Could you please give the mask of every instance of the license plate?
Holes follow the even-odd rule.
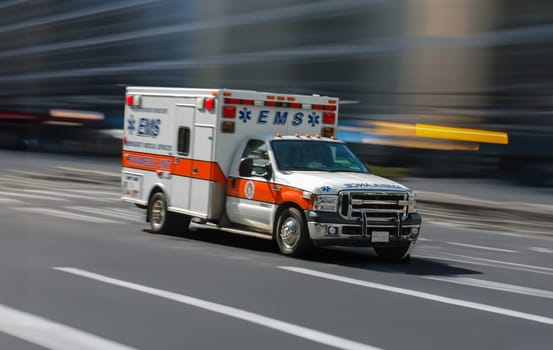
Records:
[[[385,231],[372,231],[371,240],[373,242],[389,242],[389,232]]]
[[[122,189],[122,193],[124,197],[135,199],[141,199],[142,176],[128,173],[124,173],[123,178]]]

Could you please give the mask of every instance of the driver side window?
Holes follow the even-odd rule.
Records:
[[[247,144],[241,158],[253,158],[253,167],[251,175],[254,176],[263,176],[266,172],[266,167],[270,164],[270,160],[268,154],[267,146],[264,141],[254,139],[250,139]]]

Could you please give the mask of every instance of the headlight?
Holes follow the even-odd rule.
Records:
[[[417,212],[416,207],[416,197],[414,192],[410,190],[409,194],[408,209],[408,213],[415,213]]]
[[[338,197],[337,195],[316,195],[313,204],[313,210],[318,211],[335,212],[337,211],[337,207]]]

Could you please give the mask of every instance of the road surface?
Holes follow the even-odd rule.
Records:
[[[437,219],[423,225],[422,237],[408,266],[378,260],[370,249],[339,248],[319,250],[309,259],[294,259],[281,256],[272,242],[200,229],[183,237],[153,235],[147,232],[143,211],[119,200],[118,183],[100,180],[82,181],[59,175],[54,166],[81,167],[109,172],[115,168],[109,161],[2,151],[3,166],[0,172],[0,349],[7,349],[252,349],[551,349],[553,342],[553,240],[550,236],[468,228]]]

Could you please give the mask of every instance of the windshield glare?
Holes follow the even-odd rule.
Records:
[[[368,169],[346,145],[342,143],[313,140],[273,140],[271,144],[278,168],[282,171],[316,171],[351,172],[369,173]]]

